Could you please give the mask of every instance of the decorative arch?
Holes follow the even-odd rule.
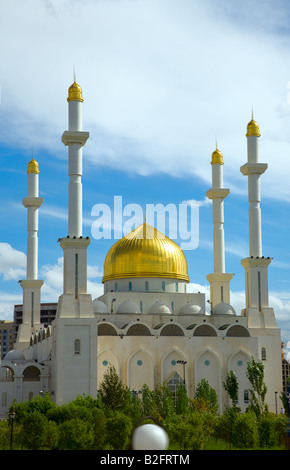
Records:
[[[98,378],[97,388],[99,388],[100,384],[103,380],[103,375],[104,377],[105,372],[107,372],[110,366],[114,367],[116,371],[120,378],[120,365],[118,359],[115,355],[112,350],[108,349],[104,349],[98,353],[97,368],[97,380]]]
[[[244,349],[240,348],[239,350],[233,353],[229,359],[227,367],[228,371],[232,370],[235,374],[237,378],[239,385],[239,391],[238,404],[242,409],[246,407],[248,403],[244,400],[245,395],[245,391],[249,390],[251,387],[250,383],[247,377],[247,363],[251,361],[251,355],[247,353]]]
[[[153,361],[149,353],[143,349],[139,348],[130,355],[127,362],[127,383],[128,387],[132,390],[140,390],[145,383],[150,389],[154,389],[154,366]]]
[[[183,328],[179,325],[175,323],[166,323],[162,328],[160,332],[160,336],[185,336]]]
[[[40,381],[40,377],[41,373],[40,368],[35,365],[28,365],[23,371],[23,380],[24,382],[27,381],[31,382]]]
[[[108,322],[104,322],[99,324],[98,325],[98,336],[118,336],[118,334],[114,325]]]
[[[214,326],[207,324],[200,324],[195,327],[193,332],[193,336],[218,336],[218,334]]]
[[[146,324],[138,322],[137,322],[133,324],[129,326],[129,327],[126,334],[128,336],[151,336],[151,333],[149,328]]]
[[[183,353],[174,347],[164,355],[161,362],[161,383],[167,383],[175,372],[182,377],[183,377],[185,371],[185,381],[187,384],[188,378],[188,363],[187,359],[183,354]],[[181,364],[177,363],[178,360],[186,361],[185,367]]]
[[[15,369],[13,366],[13,365],[4,364],[0,364],[0,380],[6,382],[12,382],[14,379]]]
[[[220,410],[222,409],[222,365],[221,361],[219,357],[212,349],[206,348],[205,350],[200,352],[197,356],[195,360],[194,368],[195,372],[195,389],[202,379],[205,379],[214,390],[216,391],[218,399]]]
[[[229,326],[229,327],[226,332],[226,336],[229,337],[250,337],[250,335],[249,331],[246,327],[242,325],[237,325],[236,324]]]

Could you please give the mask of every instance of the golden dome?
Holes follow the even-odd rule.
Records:
[[[74,82],[69,88],[68,92],[68,96],[67,100],[68,102],[73,100],[78,101],[82,101],[83,103],[82,93],[82,89],[74,80]]]
[[[114,279],[139,277],[157,278],[171,278],[183,280],[189,282],[187,263],[184,253],[177,244],[150,225],[145,222],[113,245],[107,254],[104,264],[104,271],[103,282]]]
[[[260,137],[261,135],[259,130],[259,126],[257,122],[252,119],[248,124],[247,128],[247,132],[246,137],[251,136],[255,136]]]
[[[27,172],[28,174],[33,173],[39,174],[39,167],[38,163],[34,158],[34,156],[31,161],[28,164],[28,168]]]
[[[223,159],[223,155],[216,147],[216,149],[212,154],[212,159],[211,164],[224,164]]]

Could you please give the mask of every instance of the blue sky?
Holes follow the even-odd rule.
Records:
[[[84,236],[91,236],[93,205],[103,203],[113,208],[114,196],[122,196],[123,204],[178,204],[192,200],[199,201],[199,244],[196,250],[186,251],[192,290],[201,289],[208,295],[206,276],[213,271],[211,204],[205,201],[205,193],[211,186],[211,155],[217,143],[224,156],[224,184],[231,192],[225,202],[226,271],[236,274],[231,283],[231,300],[238,313],[244,305],[244,273],[239,260],[248,255],[248,218],[247,179],[239,172],[246,159],[246,127],[253,109],[261,131],[260,160],[270,166],[261,179],[263,255],[273,257],[269,270],[270,305],[274,307],[284,342],[290,340],[290,266],[289,239],[290,187],[289,182],[290,134],[290,5],[286,0],[263,0],[239,2],[235,0],[84,0],[0,1],[0,95],[1,221],[0,258],[0,319],[12,319],[14,303],[22,303],[22,291],[17,280],[25,278],[26,248],[26,213],[21,200],[27,193],[27,165],[33,153],[40,166],[40,194],[45,199],[39,213],[39,277],[45,281],[42,291],[42,301],[56,301],[62,290],[62,251],[56,239],[67,234],[67,148],[61,143],[61,135],[67,128],[67,90],[73,80],[73,68],[83,91],[83,128],[91,134],[83,152],[83,194]],[[113,241],[92,239],[88,252],[88,288],[94,297],[102,293],[101,277],[104,258]]]

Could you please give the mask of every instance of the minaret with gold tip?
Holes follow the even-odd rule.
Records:
[[[241,168],[241,173],[246,176],[248,176],[248,189],[249,211],[249,255],[255,257],[261,257],[262,255],[261,218],[261,213],[260,204],[261,200],[260,193],[260,177],[267,169],[269,165],[259,162],[259,143],[258,141],[261,136],[258,123],[254,120],[252,114],[252,120],[248,123],[246,136],[247,138],[248,160]]]
[[[81,180],[82,174],[82,148],[85,144],[90,134],[82,131],[82,106],[83,100],[81,87],[75,82],[69,87],[67,100],[68,102],[68,114],[69,126],[68,131],[63,132],[62,141],[69,148],[68,155],[69,163],[68,167],[69,179],[68,216],[68,235],[78,237],[82,236],[82,184]]]
[[[208,190],[206,194],[208,198],[212,200],[213,222],[214,226],[213,233],[214,273],[208,275],[207,278],[210,284],[210,293],[211,309],[213,310],[215,306],[223,302],[226,304],[230,304],[230,281],[234,275],[225,272],[225,259],[224,236],[224,200],[228,195],[230,191],[223,187],[223,164],[224,166],[223,156],[216,146],[216,150],[213,152],[211,164],[212,166],[212,188]]]
[[[261,198],[260,191],[260,177],[268,168],[268,164],[259,162],[259,139],[261,135],[258,123],[253,118],[253,113],[252,118],[247,127],[247,163],[240,168],[241,173],[248,177],[249,224],[249,257],[240,261],[245,270],[246,310],[243,312],[249,317],[248,322],[249,326],[265,326],[267,323],[272,326],[276,325],[275,317],[272,309],[269,308],[268,291],[268,267],[271,262],[271,258],[262,256],[261,208],[260,207]],[[262,319],[263,313],[267,312],[267,315]]]
[[[28,233],[27,242],[27,267],[26,280],[22,280],[20,283],[23,290],[23,318],[22,323],[19,327],[17,341],[17,348],[21,350],[25,349],[29,343],[32,332],[40,329],[40,292],[43,281],[38,279],[38,210],[43,202],[43,198],[39,197],[39,166],[34,157],[29,163],[27,172],[28,176],[28,196],[23,198],[23,204],[27,211],[27,229]]]
[[[54,325],[54,341],[52,353],[52,386],[55,393],[55,403],[60,404],[76,399],[79,394],[96,396],[97,390],[97,327],[94,316],[93,303],[91,295],[87,293],[87,248],[90,243],[89,237],[83,237],[82,230],[82,149],[90,134],[82,131],[82,106],[83,100],[81,87],[74,81],[68,91],[68,109],[69,129],[62,134],[62,141],[68,148],[68,172],[69,176],[68,207],[68,235],[59,239],[63,252],[64,259],[63,268],[63,292],[58,301],[58,307]]]
[[[68,236],[60,239],[60,244],[64,251],[63,295],[67,295],[69,300],[71,295],[75,301],[73,310],[69,307],[68,311],[64,308],[60,310],[61,314],[70,316],[74,311],[76,316],[80,316],[80,306],[79,304],[80,296],[87,293],[87,248],[90,243],[90,239],[82,237],[82,184],[81,180],[82,172],[82,149],[90,134],[82,131],[82,106],[83,100],[81,87],[75,81],[68,89],[68,112],[69,130],[64,132],[62,136],[62,141],[68,148],[68,172],[69,176],[68,207]]]

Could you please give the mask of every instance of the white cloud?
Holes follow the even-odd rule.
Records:
[[[217,8],[215,1],[207,0],[201,3],[175,0],[146,0],[37,2],[15,0],[2,5],[1,49],[0,61],[6,64],[2,74],[2,110],[5,114],[5,124],[0,131],[0,140],[30,146],[32,134],[35,146],[58,152],[58,159],[66,153],[60,144],[60,136],[67,124],[66,93],[71,81],[73,65],[84,94],[84,128],[90,131],[90,138],[85,148],[85,156],[94,165],[103,165],[143,174],[161,171],[177,175],[192,173],[207,181],[210,177],[209,164],[216,137],[224,155],[226,178],[232,181],[232,190],[239,190],[239,166],[246,161],[245,129],[253,107],[262,131],[261,158],[270,163],[273,192],[265,187],[264,194],[274,198],[290,198],[286,172],[282,175],[279,169],[288,162],[289,146],[290,107],[287,101],[289,38],[277,33],[277,28],[285,27],[288,10],[286,2],[263,1],[263,7],[250,1],[251,16],[245,5],[223,0],[223,8]]]
[[[204,197],[204,199],[200,201],[198,200],[192,199],[183,201],[182,204],[193,205],[193,206],[198,205],[199,207],[203,207],[206,206],[211,205],[212,201],[206,197]]]
[[[13,321],[13,317],[14,307],[15,304],[22,304],[22,289],[20,289],[21,292],[8,293],[4,291],[0,291],[0,319],[3,320]]]
[[[51,302],[57,302],[59,297],[63,291],[63,256],[57,260],[56,264],[48,264],[41,267],[40,272],[40,278],[44,280],[44,283],[41,290],[41,297],[42,301]],[[102,271],[98,266],[94,265],[88,265],[87,268],[87,292],[92,295],[93,298],[97,297],[101,295],[103,291],[103,287],[99,279],[102,277]]]
[[[26,273],[26,255],[22,252],[13,248],[10,244],[6,243],[0,243],[0,273],[5,281],[12,280],[18,280],[24,277]]]

